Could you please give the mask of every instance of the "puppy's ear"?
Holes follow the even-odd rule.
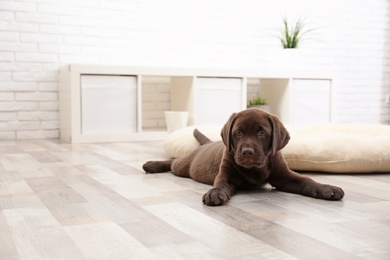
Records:
[[[223,143],[224,143],[227,148],[229,153],[230,153],[233,147],[232,136],[232,129],[237,116],[237,114],[235,113],[233,113],[223,127],[221,131],[221,135]]]
[[[282,123],[278,117],[274,115],[269,115],[269,120],[272,127],[272,137],[271,150],[271,154],[274,154],[281,149],[286,146],[290,139],[290,136],[287,130]]]

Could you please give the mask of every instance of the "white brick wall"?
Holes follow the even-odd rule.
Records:
[[[191,1],[173,0],[164,1],[155,0],[0,0],[0,139],[58,138],[58,68],[65,64],[73,63],[129,65],[138,66],[235,68],[242,69],[249,68],[266,69],[274,66],[280,51],[278,39],[273,36],[281,25],[281,16],[286,15],[291,19],[303,14],[311,26],[317,28],[300,48],[302,54],[296,69],[334,72],[338,75],[339,99],[338,118],[342,122],[377,123],[390,123],[390,105],[384,102],[385,94],[390,93],[390,8],[388,0],[369,1],[365,0],[279,0],[271,1],[249,0],[235,1],[213,0],[195,0]],[[164,80],[160,83],[147,83],[160,102],[145,100],[143,115],[145,120],[144,127],[165,127],[161,111],[169,109],[169,85]],[[154,99],[148,93],[145,88],[145,98]]]

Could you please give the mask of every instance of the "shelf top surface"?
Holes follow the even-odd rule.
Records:
[[[244,77],[249,78],[259,78],[280,79],[299,78],[326,79],[335,78],[333,73],[306,71],[300,71],[268,70],[248,68],[249,69],[215,68],[184,68],[162,67],[139,67],[127,66],[105,65],[77,64],[71,64],[65,67],[72,73],[83,74],[96,74],[119,75],[141,75],[150,76],[193,77],[197,76],[202,77],[235,77],[240,78]]]

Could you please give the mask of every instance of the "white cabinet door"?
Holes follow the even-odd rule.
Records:
[[[311,80],[301,79],[293,79],[292,84],[291,103],[290,110],[291,112],[290,117],[290,123],[296,125],[301,125],[313,123],[330,122],[331,104],[331,80],[319,80],[315,79]]]
[[[119,76],[81,75],[81,130],[83,134],[124,134],[136,132],[136,85],[136,77],[132,76]]]
[[[195,85],[196,89],[195,106],[195,124],[214,125],[223,125],[228,119],[233,112],[237,112],[242,110],[242,78],[210,78],[200,77],[196,79]]]

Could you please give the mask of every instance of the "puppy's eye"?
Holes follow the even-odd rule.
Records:
[[[235,133],[237,137],[242,137],[243,135],[242,131],[236,131],[236,133]]]
[[[265,131],[260,130],[259,132],[258,130],[258,136],[263,137],[267,136],[267,135]]]

